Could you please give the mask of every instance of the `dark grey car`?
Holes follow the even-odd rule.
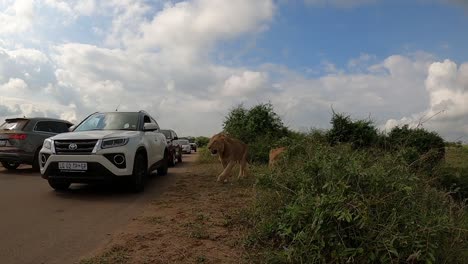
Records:
[[[0,126],[0,162],[6,169],[13,170],[17,168],[21,164],[27,164],[32,165],[34,170],[39,170],[38,154],[45,139],[60,133],[68,132],[70,127],[74,124],[64,120],[47,118],[14,118],[12,119],[6,119],[4,123]]]

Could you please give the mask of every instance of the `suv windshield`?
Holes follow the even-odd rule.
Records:
[[[108,113],[98,113],[94,114],[89,117],[78,126],[74,131],[104,130],[130,130],[134,131],[137,130],[138,120],[138,113],[118,112],[110,112]]]
[[[29,121],[25,119],[10,119],[12,120],[7,119],[5,123],[4,123],[0,126],[0,130],[22,130],[27,123]]]

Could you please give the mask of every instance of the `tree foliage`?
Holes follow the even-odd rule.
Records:
[[[227,116],[223,124],[223,128],[225,132],[234,137],[241,140],[249,145],[249,158],[251,161],[262,162],[267,162],[270,148],[280,139],[288,135],[289,133],[288,129],[284,126],[282,120],[274,111],[273,106],[269,103],[259,104],[249,109],[245,108],[242,104],[231,110]]]

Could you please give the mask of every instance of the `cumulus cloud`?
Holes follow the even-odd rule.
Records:
[[[133,36],[123,36],[123,40],[126,47],[134,49],[135,48],[146,50],[160,49],[173,59],[190,62],[202,55],[206,55],[217,41],[231,39],[245,33],[261,31],[266,27],[268,22],[272,19],[275,8],[274,4],[272,0],[260,0],[252,1],[248,0],[228,1],[204,0],[196,0],[175,3],[166,5],[162,10],[155,15],[151,21],[143,23],[137,30]]]
[[[257,92],[257,93],[261,91],[261,89],[265,87],[267,83],[267,77],[265,73],[257,72],[246,71],[239,75],[234,75],[228,78],[225,82],[221,94],[225,96],[230,96],[245,97]]]
[[[449,60],[441,62],[435,62],[430,65],[425,83],[425,88],[429,96],[429,106],[425,111],[401,118],[400,120],[391,119],[386,123],[386,127],[390,128],[396,125],[407,124],[414,126],[420,125],[437,131],[453,140],[468,136],[468,90],[465,88],[468,87],[468,63],[463,64],[459,67],[453,62]]]
[[[26,31],[31,29],[33,21],[35,15],[34,8],[34,0],[17,0],[15,1],[4,1],[0,2],[0,34],[8,34],[22,32]]]
[[[417,120],[422,115],[428,116],[442,109],[447,110],[427,123],[445,135],[468,134],[466,130],[466,88],[468,84],[468,67],[465,63],[459,66],[450,61],[438,62],[432,55],[423,53],[390,55],[386,58],[378,58],[371,54],[358,54],[342,67],[331,60],[320,63],[322,76],[311,78],[278,64],[266,64],[258,66],[229,66],[213,59],[219,43],[257,34],[268,28],[275,15],[276,7],[273,0],[255,0],[222,1],[210,0],[176,1],[154,5],[145,0],[77,1],[45,0],[36,4],[75,18],[92,14],[106,22],[90,26],[90,34],[99,37],[102,42],[80,43],[76,41],[62,41],[50,43],[45,49],[25,48],[0,41],[0,118],[15,115],[41,115],[59,117],[75,122],[95,111],[113,111],[119,104],[122,111],[147,110],[155,116],[162,127],[172,128],[182,135],[209,135],[220,131],[225,114],[236,104],[243,103],[248,106],[263,102],[271,101],[288,126],[295,129],[306,127],[328,127],[331,114],[331,105],[337,111],[347,112],[358,118],[372,118],[383,127]],[[366,1],[309,1],[311,5],[328,5],[350,7],[370,2]]]

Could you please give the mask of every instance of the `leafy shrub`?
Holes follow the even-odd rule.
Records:
[[[283,124],[279,116],[275,113],[271,104],[267,103],[268,104],[259,104],[249,109],[244,108],[244,106],[240,105],[230,111],[224,122],[223,127],[224,131],[230,135],[241,140],[249,145],[249,158],[251,162],[268,162],[268,154],[271,147],[282,138],[288,136],[289,132],[287,128]]]
[[[195,137],[195,143],[196,143],[198,147],[204,147],[208,144],[209,140],[209,138],[208,137],[200,136],[199,137]]]
[[[466,260],[468,245],[464,207],[454,201],[445,193],[430,186],[426,180],[419,177],[412,171],[403,159],[394,152],[385,152],[380,149],[354,150],[351,145],[341,144],[333,147],[308,140],[309,144],[300,143],[291,145],[283,160],[279,162],[280,169],[261,175],[257,181],[257,199],[255,209],[255,228],[250,240],[253,245],[264,252],[262,259],[267,263],[402,263],[406,262],[447,263],[462,263]]]
[[[414,167],[428,169],[432,169],[444,159],[445,153],[445,144],[443,139],[436,133],[427,131],[421,128],[410,129],[407,124],[402,127],[394,127],[388,135],[388,141],[393,149],[405,149],[406,153],[405,158],[408,164],[412,164]]]
[[[211,155],[210,151],[207,148],[203,147],[201,148],[199,148],[198,151],[199,155],[198,156],[197,163],[203,164],[208,163],[213,163],[218,162],[216,156]]]
[[[375,146],[377,143],[379,138],[378,135],[377,130],[372,121],[368,120],[362,120],[352,121],[350,116],[346,116],[342,114],[333,113],[331,121],[332,127],[327,134],[328,141],[330,145],[335,145],[339,143],[350,143],[355,149],[359,148]]]
[[[440,182],[441,186],[451,193],[452,193],[454,197],[458,198],[459,200],[463,200],[468,199],[468,167],[464,168],[458,168],[446,166],[440,166],[435,173]]]
[[[468,201],[468,148],[456,146],[446,148],[446,155],[445,162],[438,166],[433,174],[438,180],[440,184],[445,190],[449,191],[452,195],[460,200]]]

